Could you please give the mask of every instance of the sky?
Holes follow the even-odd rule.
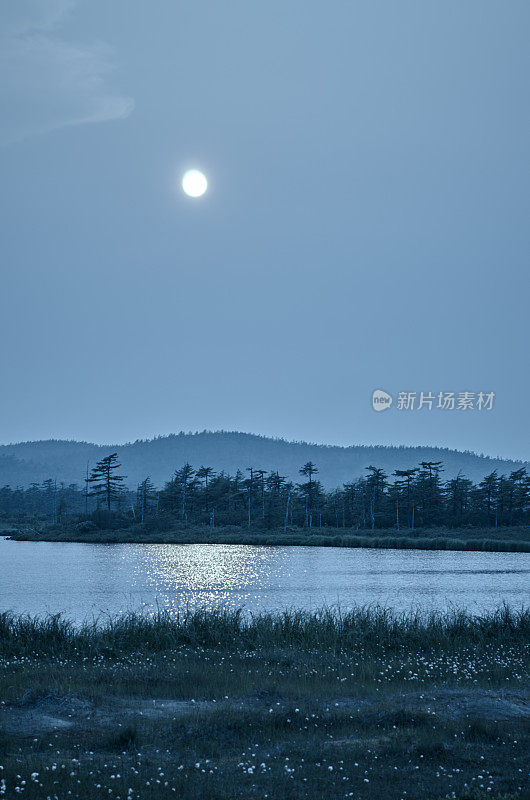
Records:
[[[59,437],[115,444],[185,430],[237,430],[329,444],[431,444],[526,460],[530,456],[528,331],[529,177],[529,4],[524,1],[337,0],[197,1],[163,0],[151,5],[137,0],[1,0],[0,11],[2,73],[0,144],[2,262],[0,302],[0,443]],[[186,198],[179,185],[184,170],[202,169],[210,184],[203,198]],[[380,413],[372,408],[372,392],[378,388],[392,395],[393,406]],[[437,409],[438,392],[455,392],[455,408]],[[477,409],[479,392],[495,394],[492,408]],[[399,392],[416,393],[414,409],[400,407]],[[462,392],[471,392],[473,408],[457,408]],[[420,391],[436,399],[419,410]]]

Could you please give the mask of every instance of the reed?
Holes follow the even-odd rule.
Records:
[[[121,543],[208,544],[224,544],[266,546],[304,546],[391,549],[504,552],[530,552],[530,528],[478,529],[427,529],[399,534],[394,530],[357,531],[328,528],[312,532],[302,529],[250,531],[233,527],[229,528],[190,527],[164,531],[149,531],[138,526],[120,530],[98,530],[87,532],[65,529],[53,529],[40,532],[27,529],[9,532],[10,538],[19,541],[35,541],[95,543]]]
[[[0,612],[0,655],[67,655],[71,657],[92,656],[99,652],[159,652],[186,646],[255,651],[261,649],[283,648],[288,650],[345,652],[362,647],[367,653],[450,650],[464,644],[476,646],[497,646],[530,640],[530,609],[517,610],[504,606],[491,613],[474,615],[459,610],[425,614],[418,611],[399,614],[385,607],[370,606],[344,611],[328,608],[313,612],[299,610],[254,614],[220,607],[213,610],[186,609],[173,613],[160,610],[153,615],[130,613],[108,618],[100,618],[78,626],[60,615],[34,617]]]

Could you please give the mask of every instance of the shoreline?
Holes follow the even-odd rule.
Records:
[[[453,530],[441,529],[423,530],[413,534],[409,531],[407,536],[396,535],[396,531],[380,530],[368,533],[349,532],[339,533],[335,529],[311,534],[290,530],[249,532],[240,530],[199,528],[162,531],[150,531],[143,529],[96,530],[90,531],[55,530],[36,531],[4,530],[5,537],[13,541],[40,541],[61,543],[122,544],[223,544],[258,546],[280,546],[339,547],[357,549],[396,549],[442,551],[508,552],[530,553],[530,528],[518,528],[508,529],[457,529]]]

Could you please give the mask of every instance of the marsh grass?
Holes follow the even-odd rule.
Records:
[[[393,529],[369,531],[365,530],[328,528],[308,530],[292,528],[286,530],[247,530],[235,527],[222,527],[214,529],[199,526],[181,527],[164,531],[152,531],[138,525],[124,529],[98,530],[85,532],[66,527],[45,528],[38,533],[28,528],[10,531],[9,535],[13,540],[95,543],[107,543],[240,544],[270,546],[307,546],[387,549],[404,549],[501,552],[530,552],[530,526],[520,526],[497,528],[464,528],[458,529],[440,528],[397,531]]]
[[[474,615],[458,610],[443,613],[395,612],[380,606],[366,606],[343,612],[339,609],[325,609],[313,612],[296,610],[274,613],[252,614],[220,607],[213,610],[183,610],[172,613],[160,609],[153,615],[131,613],[100,619],[78,626],[60,615],[34,617],[0,612],[0,656],[18,654],[110,655],[134,651],[162,651],[186,645],[226,649],[269,650],[277,648],[295,651],[315,650],[338,652],[361,647],[367,652],[427,651],[431,649],[452,649],[460,644],[487,645],[530,641],[530,609],[515,610],[505,605],[492,613]]]

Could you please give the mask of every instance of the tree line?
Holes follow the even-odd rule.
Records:
[[[58,485],[52,478],[24,489],[0,488],[0,515],[5,518],[34,516],[55,524],[65,524],[73,520],[91,520],[100,525],[141,523],[156,527],[174,524],[218,526],[239,526],[249,528],[339,528],[412,530],[425,527],[498,526],[528,524],[530,520],[530,477],[524,467],[504,476],[492,472],[476,485],[461,474],[443,481],[443,462],[423,461],[415,468],[396,470],[389,476],[380,468],[368,465],[363,476],[330,491],[323,488],[317,466],[310,461],[300,467],[298,483],[272,471],[250,466],[231,475],[204,465],[197,469],[188,463],[177,469],[161,489],[157,489],[148,476],[132,491],[126,487],[116,452],[111,453],[87,472],[83,484]]]

